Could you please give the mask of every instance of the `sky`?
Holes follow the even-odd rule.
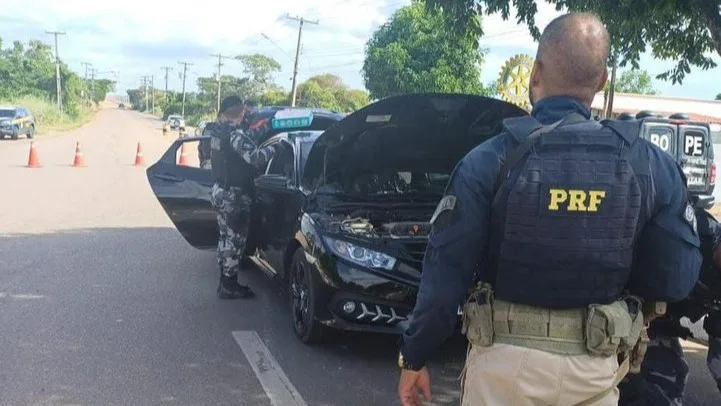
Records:
[[[410,4],[410,0],[238,0],[231,2],[216,0],[195,1],[181,0],[142,0],[101,1],[75,0],[72,4],[48,0],[2,0],[3,5],[0,9],[0,34],[6,46],[15,40],[26,41],[37,38],[53,45],[54,37],[45,31],[61,31],[66,33],[58,37],[59,57],[82,76],[85,72],[84,62],[91,63],[101,77],[118,80],[118,92],[139,86],[142,76],[153,76],[156,87],[163,88],[165,84],[163,65],[172,67],[168,79],[168,88],[181,90],[183,66],[178,62],[188,62],[186,89],[193,91],[198,76],[212,76],[217,68],[217,59],[210,54],[234,55],[260,53],[275,58],[283,67],[275,79],[278,84],[290,90],[299,22],[288,17],[303,17],[318,24],[305,23],[303,30],[298,77],[299,83],[316,74],[331,73],[338,75],[352,88],[364,88],[361,70],[365,44],[379,26],[385,23],[398,8]],[[516,25],[515,18],[505,21],[498,15],[483,17],[485,34],[480,44],[488,50],[481,76],[483,84],[497,79],[505,61],[516,54],[535,55],[536,45],[525,25]],[[693,70],[680,86],[658,80],[653,83],[658,93],[669,96],[710,99],[721,92],[721,67],[709,71]],[[663,72],[673,65],[672,61],[655,60],[651,55],[643,55],[640,67],[653,75]],[[559,14],[552,5],[539,1],[536,21],[541,29]],[[242,75],[242,65],[234,59],[223,59],[222,74]],[[721,66],[721,56],[714,59]]]

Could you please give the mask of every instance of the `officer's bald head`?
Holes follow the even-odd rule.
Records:
[[[609,34],[604,25],[595,15],[587,13],[570,13],[559,17],[550,22],[541,35],[531,80],[531,89],[536,101],[548,96],[561,95],[576,97],[590,106],[595,94],[604,87],[607,77],[606,66],[610,44]]]

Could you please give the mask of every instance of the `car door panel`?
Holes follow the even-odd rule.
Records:
[[[289,178],[288,188],[282,189],[275,188],[269,189],[257,185],[256,190],[258,202],[260,208],[259,213],[262,218],[263,238],[263,246],[259,250],[262,259],[272,267],[275,273],[283,272],[285,250],[290,240],[294,237],[296,224],[304,202],[304,195],[296,188],[297,182],[296,170],[297,166],[295,153],[293,147],[288,142],[281,142],[288,154],[284,155],[279,152],[270,163],[267,169],[266,174],[283,174]],[[283,163],[278,159],[283,159]]]
[[[149,184],[156,197],[170,219],[189,244],[200,249],[216,249],[218,240],[218,234],[216,214],[210,201],[210,193],[214,182],[211,170],[194,167],[178,165],[176,161],[177,152],[184,143],[195,142],[208,137],[190,137],[176,140],[156,163],[149,167],[146,172]]]

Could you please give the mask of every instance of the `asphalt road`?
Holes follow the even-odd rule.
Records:
[[[214,254],[190,248],[171,224],[149,189],[143,168],[133,167],[136,145],[141,142],[147,164],[156,161],[174,135],[162,136],[160,121],[134,112],[114,109],[101,111],[95,121],[76,131],[36,139],[42,169],[26,169],[30,141],[0,141],[2,208],[0,219],[0,405],[396,405],[396,337],[340,334],[324,347],[307,347],[294,338],[284,295],[256,269],[244,272],[258,296],[253,301],[221,301],[214,296],[217,282]],[[446,344],[431,365],[434,404],[458,404],[458,377],[466,348],[459,339]],[[719,405],[721,398],[706,372],[704,347],[690,346],[687,353],[692,372],[688,386],[687,405]],[[87,168],[71,168],[76,142],[81,142]]]

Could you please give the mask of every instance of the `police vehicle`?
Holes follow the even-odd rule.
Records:
[[[673,157],[680,165],[687,179],[688,190],[696,200],[697,207],[706,208],[712,207],[715,202],[713,192],[715,187],[716,169],[714,158],[714,150],[710,124],[689,120],[688,116],[679,112],[666,118],[649,111],[641,111],[635,117],[628,115],[620,115],[618,119],[632,119],[643,120],[640,136],[648,140]]]
[[[33,138],[35,131],[35,121],[33,116],[26,108],[18,106],[0,106],[0,139],[10,136],[13,140],[17,140],[22,133],[29,139]]]

